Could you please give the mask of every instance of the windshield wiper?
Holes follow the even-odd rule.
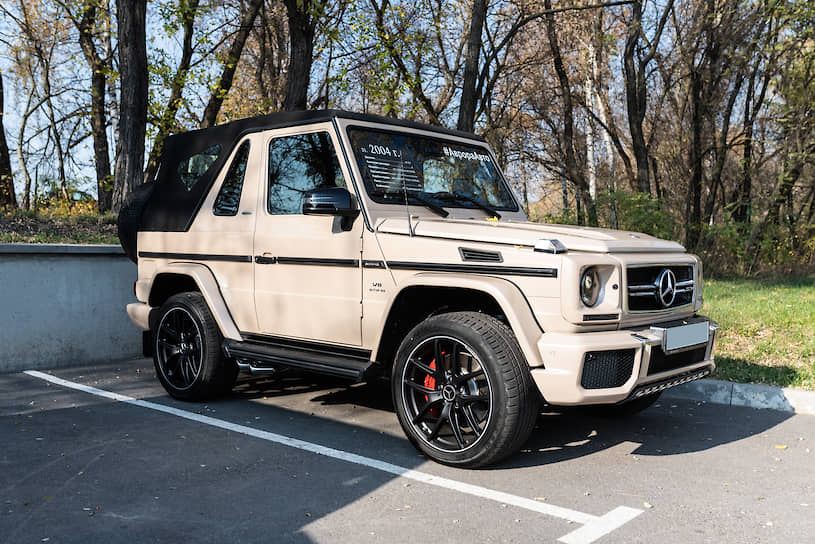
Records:
[[[463,201],[468,202],[476,206],[476,207],[498,219],[501,219],[501,214],[494,208],[475,198],[462,194],[454,192],[443,192],[429,193],[427,194],[430,198],[442,201],[460,202]]]
[[[414,191],[407,192],[407,198],[415,200],[441,217],[445,218],[450,215],[444,208],[435,203],[426,196]],[[394,201],[403,200],[405,195],[403,192],[399,191],[374,191],[369,194],[372,196],[378,196],[393,197]]]
[[[435,213],[444,218],[445,218],[450,214],[444,208],[436,204],[426,197],[423,193],[418,193],[412,192],[407,194],[414,198],[426,207]]]

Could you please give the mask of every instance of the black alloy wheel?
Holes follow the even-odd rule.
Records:
[[[153,336],[154,340],[154,362],[158,378],[168,393],[175,398],[189,401],[210,399],[227,393],[234,385],[238,372],[235,361],[225,358],[221,350],[222,336],[201,292],[187,292],[172,296],[161,306]]]
[[[482,437],[492,414],[492,387],[482,364],[469,346],[457,339],[445,336],[434,336],[423,341],[409,355],[401,379],[405,409],[411,424],[422,439],[430,446],[444,452],[452,453],[461,452],[474,446]]]
[[[401,427],[414,446],[435,461],[453,466],[471,468],[492,464],[518,451],[530,434],[535,424],[540,397],[532,379],[528,365],[511,329],[497,318],[478,312],[450,312],[429,317],[414,327],[404,338],[397,352],[391,376],[391,385],[394,405]]]
[[[192,387],[200,374],[203,358],[202,334],[196,322],[188,310],[182,307],[174,307],[164,314],[159,323],[156,335],[156,348],[157,365],[161,374],[176,390],[183,391]]]

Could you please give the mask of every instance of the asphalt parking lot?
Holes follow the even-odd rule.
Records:
[[[167,396],[155,378],[151,361],[139,360],[110,365],[54,370],[47,374],[0,374],[0,541],[5,542],[315,542],[809,542],[815,541],[815,417],[668,399],[627,420],[604,420],[579,411],[540,414],[536,431],[522,453],[497,466],[480,470],[457,470],[429,462],[416,452],[400,431],[385,383],[355,384],[294,372],[263,378],[242,377],[231,397],[205,404],[178,403]]]

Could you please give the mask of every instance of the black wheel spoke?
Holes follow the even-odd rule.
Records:
[[[470,427],[477,436],[481,435],[483,431],[480,427],[472,411],[472,405],[467,405],[462,408],[462,411],[464,414]]]
[[[426,365],[417,359],[415,358],[409,361],[409,363],[419,368],[423,372],[431,377],[435,377],[437,370],[430,367],[430,366]],[[438,369],[438,365],[437,366]]]
[[[437,337],[434,341],[434,358],[436,367],[436,371],[439,376],[443,375],[444,368],[443,359],[443,353],[441,347],[441,339]]]
[[[178,356],[177,365],[182,384],[186,385],[189,381],[187,376],[186,355],[183,354]]]
[[[484,369],[479,369],[474,371],[469,371],[468,373],[457,376],[455,381],[457,385],[466,382],[466,381],[480,377],[484,375]]]
[[[466,444],[465,440],[464,440],[459,422],[457,410],[452,408],[449,412],[449,422],[455,438],[460,448],[464,448]]]
[[[489,403],[489,395],[485,395],[481,394],[473,395],[466,394],[464,395],[460,395],[459,398],[460,403],[468,405],[475,402],[480,402]]]
[[[442,398],[438,398],[433,400],[429,400],[419,411],[413,419],[412,422],[414,425],[418,425],[425,417],[430,410],[435,406],[438,406],[443,400]]]
[[[410,380],[404,382],[406,386],[410,388],[425,394],[430,395],[438,392],[434,389],[429,388],[423,385]]]
[[[162,328],[160,332],[161,332],[162,336],[167,337],[171,340],[175,341],[176,343],[180,340],[178,331],[168,323],[165,323]]]
[[[158,343],[160,348],[164,350],[169,358],[180,353],[180,349],[177,344],[169,342],[165,340],[159,340]]]
[[[461,369],[459,364],[460,346],[459,342],[454,342],[451,352],[451,365],[455,374],[460,374]]]
[[[427,436],[428,440],[431,441],[435,440],[437,438],[443,424],[445,420],[449,420],[450,408],[450,404],[445,404],[443,408],[440,416],[435,423],[431,429],[431,432]]]

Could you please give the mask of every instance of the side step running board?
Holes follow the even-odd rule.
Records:
[[[226,357],[248,360],[249,364],[239,362],[240,368],[255,372],[274,371],[273,365],[280,365],[299,368],[319,373],[362,381],[375,375],[379,368],[378,364],[366,358],[356,357],[345,354],[338,355],[325,351],[319,351],[312,349],[305,349],[271,343],[247,341],[238,341],[226,339],[221,346]]]

